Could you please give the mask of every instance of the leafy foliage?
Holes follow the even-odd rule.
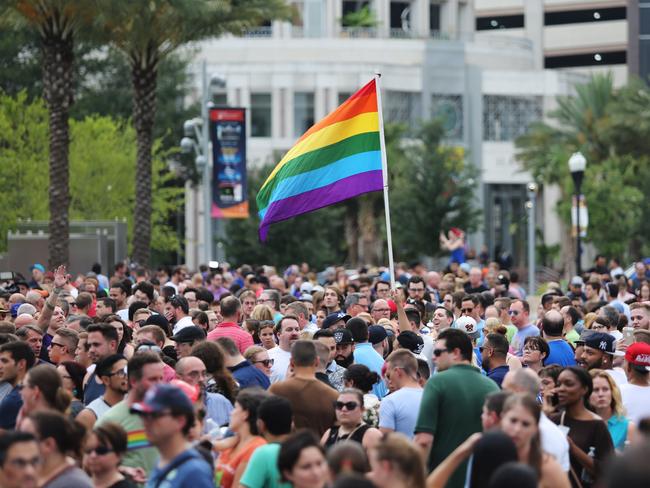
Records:
[[[422,124],[411,139],[404,139],[405,127],[389,125],[386,129],[387,151],[389,164],[391,209],[393,220],[394,252],[397,259],[404,260],[418,259],[422,256],[433,256],[439,253],[439,233],[455,226],[468,232],[476,229],[481,215],[474,198],[478,173],[475,167],[466,161],[463,148],[443,145],[444,130],[441,121],[433,120]]]
[[[95,116],[71,122],[70,169],[70,184],[71,196],[70,215],[72,219],[102,220],[127,219],[131,240],[133,210],[136,197],[134,173],[135,133],[129,125],[108,117]],[[0,221],[0,249],[6,249],[6,232],[14,227],[18,219],[48,220],[47,196],[49,185],[49,176],[46,170],[48,155],[48,129],[47,110],[42,100],[29,101],[26,92],[20,92],[16,97],[0,94],[0,166],[0,179],[5,187],[0,194],[0,205],[3,209],[3,217]],[[180,242],[173,228],[166,223],[181,204],[183,189],[168,184],[172,176],[166,170],[165,161],[170,155],[169,150],[164,150],[159,139],[154,149],[153,206],[154,234],[151,248],[160,251],[175,251],[180,249]]]
[[[580,150],[587,160],[583,189],[589,210],[589,226],[587,238],[604,254],[621,257],[631,256],[637,258],[650,251],[641,247],[650,239],[650,204],[645,196],[650,189],[650,137],[650,92],[646,86],[634,81],[620,90],[614,90],[612,75],[595,75],[587,84],[577,86],[575,96],[558,98],[558,109],[551,114],[552,124],[539,123],[530,128],[528,133],[517,140],[518,158],[524,168],[530,171],[536,180],[546,184],[559,184],[563,196],[556,207],[563,221],[570,225],[571,196],[574,190],[567,162],[573,152]]]

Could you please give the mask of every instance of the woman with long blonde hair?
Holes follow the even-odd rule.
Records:
[[[593,369],[588,372],[591,374],[593,382],[593,391],[589,398],[590,404],[595,411],[606,423],[614,445],[615,449],[622,451],[626,443],[632,441],[636,431],[634,423],[629,421],[625,414],[625,410],[622,402],[620,390],[612,378],[607,372],[597,369]]]

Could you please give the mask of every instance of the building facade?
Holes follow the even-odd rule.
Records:
[[[213,95],[214,102],[248,109],[248,164],[251,168],[271,161],[276,162],[301,134],[379,72],[382,76],[384,118],[388,122],[402,122],[414,127],[421,120],[440,116],[447,126],[449,143],[463,145],[471,162],[481,170],[473,197],[477,206],[484,209],[483,229],[470,237],[470,246],[478,251],[485,245],[492,256],[507,251],[518,265],[526,263],[526,185],[532,178],[515,161],[514,140],[555,107],[556,96],[571,94],[575,83],[586,80],[584,70],[552,69],[544,65],[554,52],[546,44],[539,46],[540,25],[515,32],[510,29],[480,29],[484,16],[513,11],[506,1],[477,0],[476,8],[472,0],[355,1],[337,0],[303,0],[295,3],[299,14],[295,24],[277,22],[247,32],[244,37],[227,37],[200,44],[197,55],[197,87],[199,86],[198,61],[207,60],[209,71],[225,82]],[[554,211],[557,193],[552,187],[538,194],[538,217],[547,245],[561,241],[561,228]],[[191,266],[197,263],[195,244],[202,239],[200,198],[188,187],[186,214],[187,261]],[[371,13],[371,26],[350,25],[350,12],[357,12],[366,5]],[[526,1],[526,15],[544,17],[541,1],[533,8]],[[487,3],[507,6],[489,11],[478,9]]]

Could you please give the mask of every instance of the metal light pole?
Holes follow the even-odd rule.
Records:
[[[532,182],[527,184],[528,198],[526,205],[529,213],[528,218],[528,281],[529,291],[530,295],[535,294],[536,286],[535,280],[536,266],[535,241],[535,224],[536,198],[538,187],[536,183]]]
[[[576,274],[581,277],[581,251],[580,218],[580,202],[581,188],[587,161],[581,152],[575,152],[570,158],[568,162],[569,167],[574,184],[576,203]]]
[[[209,264],[212,259],[213,232],[211,215],[212,197],[210,154],[209,121],[210,95],[209,88],[210,84],[207,74],[207,65],[205,59],[202,63],[201,117],[185,121],[183,126],[184,136],[180,144],[182,152],[187,153],[194,151],[196,155],[195,162],[197,170],[201,175],[202,180],[203,214],[203,230],[202,257],[205,264]]]

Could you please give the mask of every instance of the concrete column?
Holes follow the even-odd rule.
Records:
[[[249,86],[244,86],[240,88],[240,107],[246,108],[246,134],[251,135],[251,92]]]
[[[198,197],[196,187],[193,187],[190,182],[185,182],[185,261],[190,269],[197,269],[199,262],[199,248],[198,243],[201,230],[198,226],[198,221],[197,217],[199,214],[197,206]]]
[[[475,28],[475,19],[474,0],[467,0],[465,3],[460,5],[459,16],[459,30],[462,39],[473,40]]]
[[[318,121],[325,117],[328,113],[327,106],[327,88],[317,83],[314,94],[314,120]]]
[[[458,11],[459,9],[458,0],[448,0],[441,5],[441,31],[452,39],[458,39]]]
[[[544,9],[543,0],[524,0],[524,20],[525,36],[533,42],[533,66],[535,70],[542,70],[544,65],[543,42],[544,14]]]
[[[281,99],[282,95],[281,88],[279,87],[272,87],[272,120],[271,137],[275,140],[283,137],[283,115],[282,111],[284,110]]]
[[[332,17],[327,20],[330,24],[331,34],[332,37],[339,37],[341,30],[341,20],[343,15],[342,0],[329,0],[328,3],[328,10],[332,16]]]
[[[412,11],[411,17],[412,21],[412,28],[415,35],[420,38],[426,38],[430,37],[430,30],[429,26],[430,22],[429,15],[430,17],[430,0],[414,0],[411,7]]]
[[[379,38],[388,38],[390,31],[390,0],[375,0],[373,7],[376,17],[378,23],[377,28],[377,34]]]

